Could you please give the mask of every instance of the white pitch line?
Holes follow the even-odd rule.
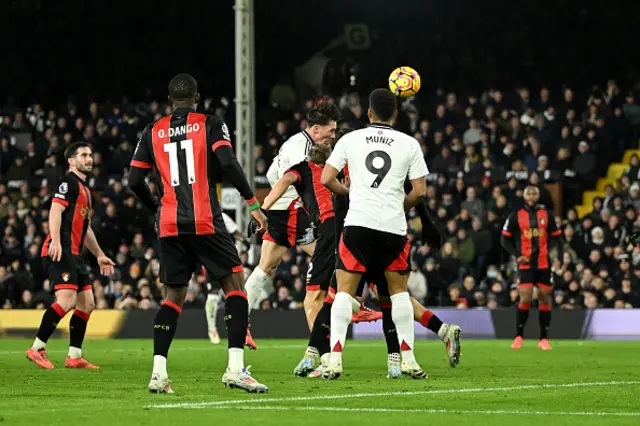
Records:
[[[227,351],[226,345],[209,345],[211,346],[188,347],[179,347],[171,348],[169,352],[180,351]],[[300,349],[303,351],[306,347],[306,343],[302,343],[298,344],[260,345],[258,350],[268,350],[272,349],[277,350]],[[153,350],[152,344],[147,347],[141,348],[113,348],[108,350],[109,352],[122,353],[137,352],[146,351],[151,353]],[[350,344],[349,347],[358,348],[364,348],[379,347],[385,343],[381,342],[376,343],[372,343]],[[0,355],[24,355],[28,346],[23,350],[0,350]],[[57,349],[53,350],[47,350],[47,354],[58,353],[67,353],[68,349]]]
[[[640,417],[640,412],[564,412],[542,411],[499,410],[469,410],[447,409],[404,409],[382,408],[355,408],[333,407],[292,407],[270,406],[248,406],[238,407],[218,406],[217,409],[229,409],[259,411],[263,410],[276,411],[310,411],[353,412],[390,413],[415,413],[438,414],[473,414],[496,415],[532,415],[555,416],[584,416],[605,417],[609,416],[622,417]]]
[[[253,404],[257,404],[275,402],[321,401],[325,400],[348,399],[369,397],[408,396],[418,395],[441,394],[495,392],[522,390],[543,389],[577,388],[576,387],[640,385],[640,381],[610,381],[608,382],[583,382],[564,384],[549,384],[486,388],[477,388],[445,389],[407,392],[390,392],[329,395],[308,396],[298,397],[264,398],[244,399],[200,402],[165,404],[156,404],[147,406],[144,408],[155,408],[159,409],[176,408],[194,408],[198,409],[212,407],[216,407],[228,405],[236,405],[248,403]]]

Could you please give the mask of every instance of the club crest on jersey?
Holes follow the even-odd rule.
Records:
[[[66,182],[62,182],[64,183],[61,183],[58,189],[58,192],[62,194],[66,194],[68,191],[68,185]]]
[[[61,275],[62,278],[64,282],[68,282],[70,278],[70,273],[66,272],[63,272]]]
[[[545,219],[543,218],[542,217],[540,221],[541,225],[545,225]]]

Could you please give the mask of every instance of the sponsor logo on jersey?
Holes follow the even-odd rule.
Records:
[[[158,137],[161,138],[178,136],[185,135],[192,132],[198,132],[200,129],[200,123],[193,123],[195,124],[190,124],[182,126],[174,127],[170,127],[166,133],[164,129],[160,129],[158,132]]]

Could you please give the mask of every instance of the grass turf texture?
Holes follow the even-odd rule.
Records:
[[[101,366],[101,371],[70,370],[63,367],[68,341],[54,338],[49,345],[49,357],[57,368],[52,371],[39,369],[24,357],[31,340],[1,339],[0,344],[0,422],[7,424],[46,424],[137,425],[227,422],[263,425],[325,425],[329,424],[406,425],[437,422],[477,425],[499,422],[503,424],[565,424],[569,425],[640,424],[640,356],[640,342],[551,341],[555,348],[550,352],[539,351],[534,340],[525,341],[524,349],[513,351],[507,341],[464,341],[461,363],[455,370],[449,367],[443,345],[435,341],[417,342],[417,360],[431,376],[427,382],[409,379],[392,380],[386,379],[386,350],[382,341],[348,341],[344,355],[345,376],[333,381],[294,377],[292,371],[303,353],[305,342],[289,340],[260,340],[258,352],[246,352],[246,364],[252,364],[255,377],[270,387],[268,395],[250,395],[243,391],[224,388],[220,381],[226,362],[226,344],[213,346],[206,340],[176,340],[169,354],[168,369],[176,395],[152,395],[146,391],[152,365],[152,342],[145,340],[109,340],[85,342],[85,353],[90,361]]]

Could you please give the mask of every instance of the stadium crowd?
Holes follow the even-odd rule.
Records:
[[[420,243],[420,220],[411,213],[409,219],[413,269],[408,286],[414,297],[429,306],[448,306],[462,309],[507,307],[517,304],[515,265],[500,247],[500,233],[508,213],[523,205],[522,193],[526,184],[538,185],[542,190],[541,202],[554,211],[554,199],[562,198],[565,208],[580,202],[583,190],[593,188],[598,177],[605,173],[609,163],[619,160],[624,149],[635,148],[640,134],[640,109],[633,92],[624,94],[612,80],[603,89],[595,88],[584,92],[567,88],[555,93],[544,87],[534,94],[524,87],[508,93],[493,89],[465,96],[438,90],[431,95],[424,93],[402,104],[396,127],[420,140],[430,171],[427,203],[443,234],[445,245],[437,252]],[[92,225],[103,249],[116,263],[116,275],[107,280],[95,274],[94,288],[98,309],[155,309],[161,300],[162,286],[158,279],[159,265],[152,215],[125,189],[128,167],[139,133],[144,126],[168,111],[168,107],[158,102],[103,106],[91,101],[84,109],[70,102],[64,109],[48,110],[36,103],[24,108],[1,108],[0,115],[0,303],[4,309],[44,308],[54,301],[40,259],[40,248],[47,230],[52,191],[64,173],[63,147],[74,141],[88,141],[94,148],[94,170],[87,183],[95,195]],[[553,249],[554,305],[563,309],[640,307],[640,251],[628,252],[624,238],[640,227],[640,160],[636,156],[616,187],[608,187],[605,199],[595,199],[593,212],[580,220],[572,207],[555,219],[565,234],[561,245]],[[265,171],[285,140],[305,127],[305,110],[314,103],[311,99],[299,102],[292,87],[280,84],[271,90],[271,109],[262,113],[261,136],[256,149],[256,185],[266,185]],[[303,305],[308,256],[292,248],[278,268],[274,289],[265,293],[259,309],[296,309]],[[342,127],[355,128],[367,125],[366,101],[351,93],[335,99],[343,113]],[[196,275],[190,284],[185,308],[205,306],[206,289],[204,276]],[[203,109],[233,122],[228,101],[205,100]],[[561,197],[553,197],[546,184],[559,184]],[[252,266],[245,251],[241,256],[248,274]],[[367,303],[375,308],[376,300],[367,294]]]

